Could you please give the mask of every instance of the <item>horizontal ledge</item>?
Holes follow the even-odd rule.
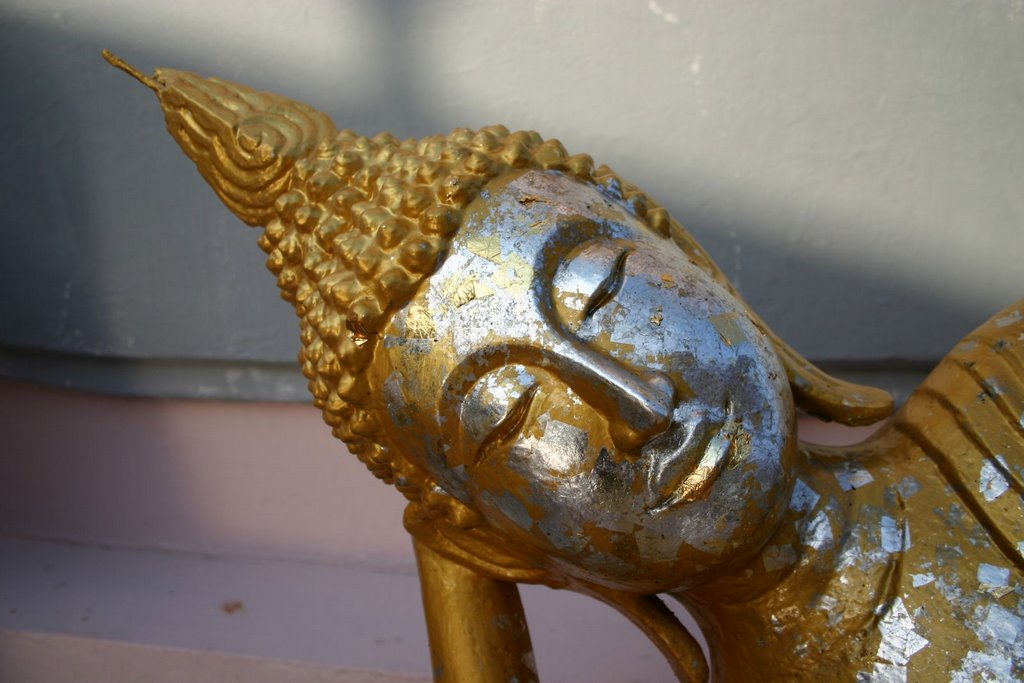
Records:
[[[174,683],[185,679],[195,683],[219,683],[226,680],[243,680],[249,683],[276,683],[283,680],[292,683],[429,683],[430,677],[406,674],[333,667],[322,667],[284,660],[211,651],[201,648],[177,648],[55,633],[0,629],[0,651],[4,655],[0,667],[0,675],[6,680],[34,683],[125,683],[140,681],[151,683]]]
[[[430,656],[417,576],[356,567],[277,560],[257,560],[0,539],[0,680],[33,683],[120,683],[130,681],[301,681],[311,683],[415,682],[429,680]],[[531,631],[541,680],[552,683],[671,680],[670,668],[649,640],[627,620],[605,604],[576,593],[523,584],[520,590]],[[695,632],[695,623],[673,601],[669,606]],[[85,652],[69,649],[75,643],[85,646]],[[260,672],[260,664],[276,666]]]
[[[395,676],[376,680],[424,681],[430,665],[416,575],[334,564],[279,560],[251,560],[171,552],[107,548],[89,545],[0,539],[0,582],[5,587],[0,599],[0,633],[49,636],[51,660],[62,671],[75,671],[79,663],[52,638],[60,635],[157,650],[142,653],[137,663],[144,665],[155,655],[218,653],[221,660],[192,661],[197,673],[221,668],[222,677],[207,676],[206,680],[251,680],[248,676],[226,675],[232,669],[242,672],[275,662],[279,668],[276,679],[266,675],[253,680],[351,681],[356,672],[396,672]],[[13,665],[11,650],[0,650],[0,681],[22,681],[30,679],[4,668]],[[44,658],[30,657],[21,673],[39,673],[48,662]],[[143,670],[130,679],[113,675],[95,680],[152,680]],[[200,676],[182,674],[172,680],[202,680]]]
[[[211,400],[265,401],[309,403],[311,399],[297,363],[267,362],[212,359],[141,359],[71,354],[0,346],[0,377],[43,384],[62,388],[124,396]]]
[[[175,398],[180,399],[291,402],[309,403],[310,397],[297,363],[217,359],[128,358],[84,355],[0,346],[0,377],[77,390],[124,396]],[[901,403],[920,382],[938,360],[864,359],[860,360],[829,360],[816,363],[824,370],[849,381],[885,388]]]

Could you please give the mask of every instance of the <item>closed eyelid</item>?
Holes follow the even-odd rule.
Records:
[[[632,248],[626,248],[621,251],[616,258],[609,273],[596,288],[586,304],[583,315],[583,320],[589,319],[601,308],[613,299],[623,284],[626,259],[632,252]]]
[[[466,364],[456,375],[470,382],[470,386],[450,387],[444,394],[452,398],[439,405],[439,414],[456,428],[458,445],[449,455],[451,464],[474,465],[496,446],[512,440],[522,429],[529,416],[534,399],[542,383],[530,362],[517,362],[525,359],[504,358],[500,360],[495,353],[480,354],[490,362]]]
[[[539,385],[535,382],[525,390],[515,401],[501,420],[490,432],[479,446],[474,458],[474,464],[479,463],[490,449],[495,445],[506,442],[519,433],[529,413]]]

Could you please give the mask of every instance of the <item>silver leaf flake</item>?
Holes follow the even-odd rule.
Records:
[[[913,477],[909,476],[905,476],[899,483],[895,485],[895,488],[903,498],[905,500],[910,498],[922,489],[920,483]]]
[[[839,483],[842,489],[848,491],[863,487],[873,481],[872,475],[865,469],[854,466],[834,471],[832,472]]]
[[[909,549],[911,546],[909,530],[909,526],[904,520],[901,525],[900,521],[888,516],[881,517],[881,541],[883,549],[890,554],[903,551]]]
[[[833,612],[839,603],[837,599],[830,595],[822,595],[817,602],[817,608],[824,611],[829,612]]]
[[[980,563],[977,572],[977,577],[979,584],[994,586],[1007,586],[1009,581],[1010,573],[1009,568],[1001,567],[985,563]]]
[[[959,670],[953,673],[950,679],[952,683],[974,683],[978,681],[986,683],[997,683],[1010,680],[1012,667],[1009,658],[998,654],[970,651],[964,659]]]
[[[869,675],[865,673],[858,676],[858,683],[862,681],[865,683],[906,683],[907,679],[907,670],[905,665],[895,665],[883,663],[875,663],[872,671]]]
[[[982,464],[979,476],[979,491],[984,497],[986,501],[991,502],[995,500],[1005,493],[1009,489],[1010,484],[1003,472],[989,461],[986,461]],[[999,462],[1005,466],[1005,459],[1000,455],[995,456]]]
[[[814,508],[820,498],[819,494],[809,487],[806,483],[797,478],[793,491],[789,507],[791,510],[809,512]]]
[[[913,587],[919,587],[927,585],[935,581],[935,576],[931,573],[924,573],[920,574],[912,574]]]
[[[998,328],[1008,327],[1022,320],[1022,315],[1019,310],[1015,310],[1007,315],[997,319],[995,322]]]
[[[876,657],[884,663],[888,663],[900,667],[905,667],[912,656],[928,645],[929,641],[922,637],[914,631],[914,621],[906,609],[901,598],[896,598],[891,604],[885,615],[879,623],[879,629],[883,635]]]
[[[1005,643],[1012,645],[1024,635],[1024,620],[996,604],[991,604],[988,608],[988,613],[983,624],[984,629],[993,637]]]
[[[833,544],[833,535],[830,523],[828,517],[824,511],[820,511],[809,523],[804,530],[802,536],[802,543],[819,551]]]

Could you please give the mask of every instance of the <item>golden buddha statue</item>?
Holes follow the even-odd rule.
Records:
[[[264,228],[259,240],[283,294],[300,316],[302,369],[327,424],[374,473],[407,496],[406,527],[415,540],[437,681],[537,680],[515,582],[534,582],[589,594],[621,610],[662,649],[680,680],[738,681],[823,678],[830,680],[1005,680],[1024,675],[1024,304],[1009,307],[960,343],[888,424],[861,445],[830,448],[796,442],[795,408],[846,424],[867,424],[888,417],[894,408],[887,393],[833,379],[809,364],[764,325],[693,238],[652,199],[586,155],[568,155],[558,141],[497,126],[410,141],[338,131],[326,116],[305,105],[230,82],[167,69],[146,77],[108,53],[107,58],[157,92],[171,134],[228,207],[246,223]],[[657,595],[678,599],[700,623],[711,651],[709,661]]]

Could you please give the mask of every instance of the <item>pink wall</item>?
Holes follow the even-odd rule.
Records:
[[[180,549],[236,556],[341,561],[354,559],[388,563],[412,563],[408,542],[401,525],[403,497],[379,482],[334,439],[313,406],[287,404],[196,402],[123,398],[72,392],[11,382],[0,382],[0,431],[3,435],[0,464],[0,535],[71,540],[144,548]]]
[[[403,497],[374,479],[331,435],[313,407],[293,404],[197,402],[110,397],[0,381],[0,586],[0,679],[4,679],[3,663],[19,662],[18,680],[48,681],[55,667],[69,672],[69,681],[84,679],[82,658],[57,663],[37,653],[60,650],[64,635],[90,638],[131,661],[162,661],[167,647],[188,653],[218,652],[326,667],[428,674],[429,664],[411,547],[401,524]],[[605,606],[574,594],[526,585],[523,595],[543,681],[669,681],[672,675],[658,653],[628,622]],[[804,419],[801,433],[817,442],[856,442],[871,430],[849,430]],[[216,681],[225,661],[182,656],[183,663],[212,673],[202,681]],[[244,601],[245,608],[233,615],[220,609],[226,599]],[[23,634],[54,633],[52,646]],[[92,672],[105,682],[109,671],[121,668],[108,666]],[[323,680],[357,680],[341,672]],[[138,647],[157,649],[139,654]]]

